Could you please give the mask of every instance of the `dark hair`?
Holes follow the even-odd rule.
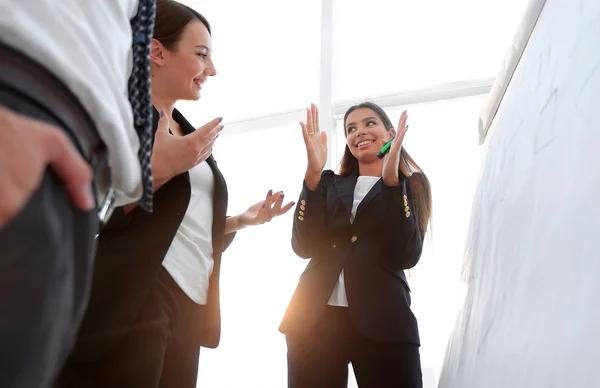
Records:
[[[425,235],[426,231],[431,219],[432,207],[431,187],[428,179],[423,171],[402,146],[400,156],[400,160],[398,172],[400,177],[405,179],[413,201],[412,209],[418,222],[418,228],[421,237]],[[372,110],[380,119],[387,130],[395,128],[388,116],[382,108],[375,104],[370,102],[365,102],[360,104],[350,107],[345,114],[343,123],[345,136],[346,134],[346,122],[349,114],[358,109],[366,108]],[[339,175],[346,176],[358,171],[359,166],[358,161],[351,152],[346,144],[344,155],[340,163]]]
[[[197,20],[204,24],[211,35],[211,28],[206,18],[198,12],[188,6],[173,0],[156,0],[156,16],[153,35],[153,38],[161,42],[163,46],[172,51],[175,50],[176,46],[180,39],[186,26],[192,21]]]

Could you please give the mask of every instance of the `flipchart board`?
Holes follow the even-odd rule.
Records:
[[[438,388],[600,388],[600,231],[600,2],[596,0],[538,0],[530,2],[529,9],[480,119],[480,135],[486,153],[473,205],[469,235],[466,246],[464,278],[468,286],[467,296],[448,346]]]

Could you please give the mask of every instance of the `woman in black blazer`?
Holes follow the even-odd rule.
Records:
[[[352,364],[360,388],[398,387],[413,388],[422,387],[417,321],[410,308],[410,292],[404,271],[415,266],[419,260],[431,210],[431,194],[428,179],[402,146],[406,128],[407,113],[401,115],[397,134],[385,112],[376,104],[364,103],[348,109],[344,118],[344,128],[347,144],[339,176],[330,170],[322,171],[326,160],[326,134],[319,131],[317,110],[314,104],[307,114],[307,123],[301,123],[308,156],[308,166],[293,225],[292,246],[297,255],[310,260],[288,307],[280,329],[286,336],[288,348],[288,387],[293,388],[341,388],[347,386],[348,362]],[[378,150],[395,135],[389,152],[382,160],[377,157]]]
[[[133,205],[117,208],[110,221],[100,232],[91,299],[74,352],[61,379],[63,386],[86,387],[152,387],[195,388],[200,347],[217,348],[220,337],[219,278],[221,254],[231,242],[238,229],[267,222],[289,210],[293,203],[282,206],[283,193],[268,193],[266,199],[252,206],[242,215],[226,218],[228,196],[226,183],[212,155],[212,146],[221,127],[219,118],[196,130],[174,106],[177,100],[198,100],[203,82],[217,73],[212,61],[210,26],[204,17],[187,6],[172,0],[157,0],[156,21],[151,51],[152,94],[155,136],[152,161],[155,188],[152,214]]]

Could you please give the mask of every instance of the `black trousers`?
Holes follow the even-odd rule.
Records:
[[[15,388],[41,388],[50,387],[71,349],[88,300],[98,222],[96,211],[84,212],[73,208],[63,183],[48,169],[40,186],[16,218],[0,230],[0,386]],[[27,116],[60,126],[53,116],[24,96],[0,85],[0,105]]]
[[[419,350],[418,345],[393,342],[375,342],[365,337],[354,328],[348,308],[340,307],[326,306],[325,311],[316,326],[300,336],[286,337],[288,349],[288,388],[346,388],[348,379],[348,364],[352,363],[359,388],[422,388],[422,379]]]
[[[98,388],[102,387],[119,388],[196,388],[200,346],[190,339],[189,330],[199,315],[191,314],[192,309],[199,308],[181,289],[167,271],[161,266],[154,287],[140,313],[133,325],[121,331],[126,333],[118,347],[102,358],[84,363],[70,362],[61,377],[60,388]],[[120,332],[111,327],[110,332]]]

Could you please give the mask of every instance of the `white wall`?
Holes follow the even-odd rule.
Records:
[[[547,0],[524,55],[505,96],[486,143],[487,153],[473,208],[468,245],[467,269],[469,287],[463,311],[460,315],[450,342],[438,388],[576,388],[600,387],[600,372],[597,365],[600,357],[600,3],[596,0]]]

